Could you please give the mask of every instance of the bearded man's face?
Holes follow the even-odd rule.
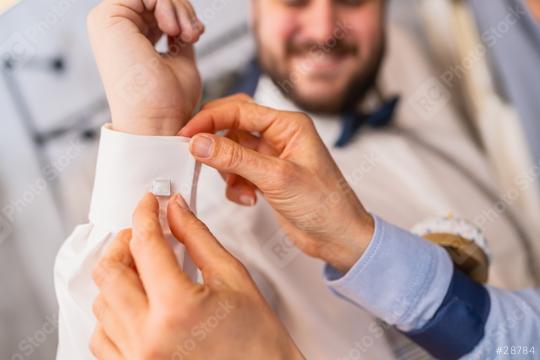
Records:
[[[355,105],[374,84],[384,56],[385,42],[385,0],[252,0],[252,18],[257,47],[258,60],[265,73],[269,75],[285,95],[306,111],[317,113],[335,114]]]

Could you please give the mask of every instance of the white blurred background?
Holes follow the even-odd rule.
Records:
[[[99,126],[108,120],[108,111],[100,81],[87,40],[85,25],[86,14],[99,0],[22,0],[18,5],[0,15],[0,268],[0,359],[12,360],[31,359],[53,359],[56,348],[57,309],[52,280],[54,257],[60,245],[76,224],[86,222],[92,186]],[[194,0],[194,4],[207,29],[197,49],[202,77],[206,80],[243,65],[252,56],[253,46],[247,27],[248,0]],[[409,15],[414,11],[413,0],[401,0],[392,4],[392,19],[415,27]],[[0,11],[5,1],[0,0]]]

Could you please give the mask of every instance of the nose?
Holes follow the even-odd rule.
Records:
[[[302,32],[305,37],[317,42],[322,43],[332,38],[336,27],[337,19],[337,14],[334,2],[334,0],[312,0],[307,9],[304,9],[302,27]]]

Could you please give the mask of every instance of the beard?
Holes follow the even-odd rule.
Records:
[[[298,107],[307,112],[317,114],[333,115],[354,110],[370,90],[374,88],[378,77],[385,53],[385,45],[384,36],[381,36],[381,40],[375,50],[367,57],[366,61],[359,63],[356,70],[351,74],[350,78],[341,91],[325,94],[323,98],[316,100],[302,95],[297,89],[298,85],[294,78],[295,74],[286,68],[285,62],[295,56],[300,56],[306,54],[332,56],[337,58],[350,56],[358,58],[359,48],[354,44],[348,43],[342,39],[333,39],[332,46],[310,42],[296,43],[290,42],[286,45],[285,61],[280,59],[269,51],[265,51],[257,40],[257,60],[264,73],[268,75],[284,96],[293,101]]]

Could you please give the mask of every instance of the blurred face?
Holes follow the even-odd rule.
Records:
[[[252,0],[253,26],[256,38],[258,58],[263,69],[279,87],[283,93],[306,111],[331,114],[343,111],[354,106],[374,84],[384,53],[384,0]]]

